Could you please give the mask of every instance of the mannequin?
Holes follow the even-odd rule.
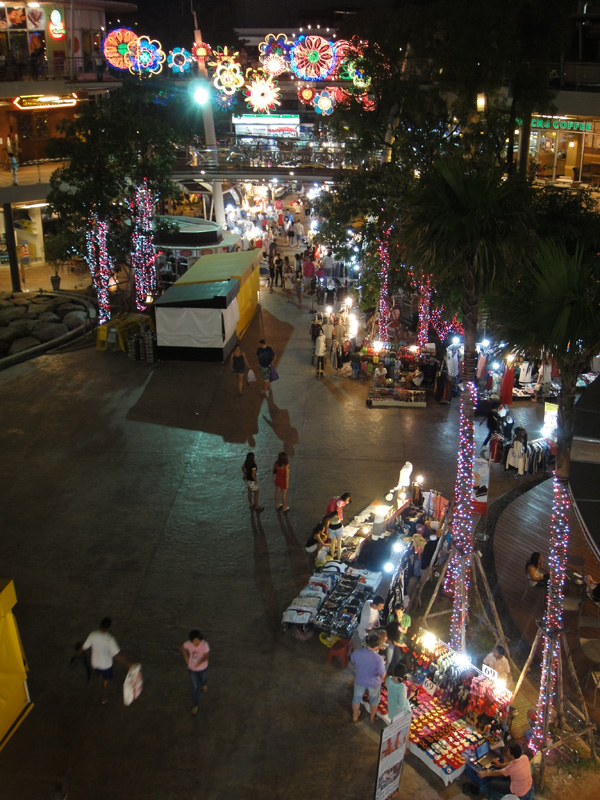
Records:
[[[411,477],[413,466],[411,462],[407,461],[401,469],[400,471],[398,485],[396,488],[405,488],[409,486],[411,481]]]

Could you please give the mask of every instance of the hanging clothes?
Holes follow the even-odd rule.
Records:
[[[477,378],[481,380],[485,378],[486,375],[487,357],[481,353],[478,358],[477,367]]]
[[[532,366],[530,362],[526,361],[523,361],[520,367],[519,384],[523,384],[532,382]]]
[[[502,381],[500,393],[500,404],[505,405],[512,405],[512,395],[514,379],[514,367],[508,367],[505,372]]]

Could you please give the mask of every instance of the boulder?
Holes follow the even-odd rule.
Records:
[[[62,315],[67,313],[71,311],[81,310],[82,306],[77,303],[70,302],[68,303],[62,303],[56,306],[55,310],[57,314],[61,314]]]
[[[21,336],[26,336],[30,335],[38,323],[37,319],[18,319],[10,322],[7,329],[12,329],[16,331]]]
[[[87,315],[85,311],[79,310],[71,311],[64,316],[62,321],[64,325],[66,325],[69,330],[72,330],[76,328],[85,323]]]
[[[11,346],[9,351],[9,355],[14,355],[19,353],[25,350],[30,349],[39,345],[39,340],[32,336],[25,337],[15,340]]]
[[[56,314],[48,310],[49,311],[44,311],[38,315],[39,322],[60,322],[60,317]]]
[[[59,322],[39,322],[35,327],[32,334],[41,342],[48,342],[63,335],[68,332],[67,326]]]
[[[27,312],[27,306],[18,307],[14,307],[0,311],[0,326],[6,327],[12,320],[23,317]]]
[[[12,327],[5,327],[0,329],[0,342],[11,342],[17,338],[19,338],[19,332]]]

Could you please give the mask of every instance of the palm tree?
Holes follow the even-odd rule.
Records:
[[[436,286],[460,284],[462,319],[464,330],[464,386],[461,398],[460,438],[454,498],[453,537],[456,549],[449,570],[454,597],[450,633],[451,645],[464,650],[472,549],[472,501],[474,442],[473,420],[476,395],[476,335],[479,311],[479,295],[490,288],[518,252],[522,252],[523,241],[528,234],[527,189],[519,179],[504,180],[500,168],[479,169],[473,161],[443,159],[420,180],[413,196],[402,210],[399,235],[401,244],[406,248],[407,263],[414,265],[415,273],[433,274]]]
[[[493,315],[493,327],[504,340],[521,349],[544,350],[557,362],[561,377],[561,390],[558,402],[557,450],[550,541],[548,596],[544,618],[542,667],[535,736],[538,746],[546,740],[554,685],[556,681],[569,527],[567,512],[570,504],[569,488],[570,458],[574,427],[577,376],[588,369],[591,359],[600,349],[600,277],[595,249],[578,244],[570,249],[564,241],[548,239],[539,244],[526,266],[522,278],[501,296],[492,297],[486,303]]]

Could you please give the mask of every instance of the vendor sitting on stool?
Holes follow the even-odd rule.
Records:
[[[383,363],[379,362],[379,363],[374,371],[374,383],[375,387],[385,387],[387,378],[387,371]]]
[[[521,745],[514,743],[509,746],[510,760],[504,767],[478,771],[478,778],[491,778],[482,783],[480,790],[482,794],[490,800],[499,800],[509,793],[513,794],[520,800],[533,800],[533,783],[529,758],[523,754]]]
[[[404,384],[405,388],[419,388],[422,383],[424,378],[424,374],[421,369],[417,366],[414,371],[410,373],[406,376],[404,380]]]

